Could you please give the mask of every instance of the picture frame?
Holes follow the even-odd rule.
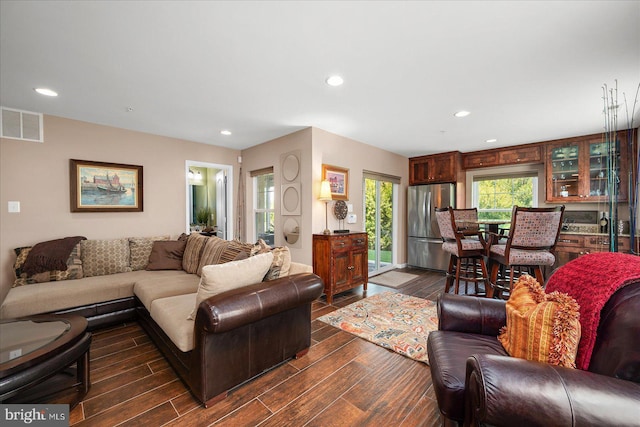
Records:
[[[70,198],[71,212],[143,212],[143,166],[70,159]]]
[[[330,182],[332,198],[334,200],[348,200],[349,169],[339,167],[325,164],[322,164],[322,179]]]

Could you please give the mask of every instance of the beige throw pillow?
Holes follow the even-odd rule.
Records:
[[[252,284],[261,282],[271,265],[273,260],[273,254],[269,252],[250,257],[242,260],[229,262],[221,264],[204,266],[202,269],[202,274],[197,293],[196,302],[194,309],[188,319],[191,320],[195,319],[197,310],[201,302],[213,296],[230,290],[240,288]]]

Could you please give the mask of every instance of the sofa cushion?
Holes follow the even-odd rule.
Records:
[[[158,236],[154,237],[135,237],[129,238],[130,258],[130,266],[133,271],[144,270],[147,266],[154,242],[157,241],[169,240],[171,236]]]
[[[509,299],[506,304],[506,325],[502,330],[498,338],[504,347],[511,356],[567,367],[575,368],[575,359],[580,338],[579,307],[575,299],[564,293],[554,292],[546,294],[539,283],[532,277],[528,275],[522,275],[519,280],[515,283]]]
[[[181,240],[173,241],[168,240],[166,241],[159,241],[153,242],[153,246],[148,258],[148,263],[146,266],[146,270],[182,270],[182,261],[186,244],[185,240],[179,241]]]
[[[153,300],[167,297],[197,292],[200,278],[193,274],[189,274],[181,270],[169,270],[165,271],[147,271],[148,275],[141,276],[134,285],[133,292],[149,312]]]
[[[77,280],[68,280],[51,283],[40,283],[12,288],[6,297],[0,308],[0,318],[13,318],[67,309],[80,306],[113,300],[133,296],[133,287],[135,282],[146,275],[156,272],[137,271],[103,276],[87,277]]]
[[[199,304],[206,299],[226,291],[261,282],[263,278],[269,269],[273,260],[273,254],[269,252],[268,253],[256,255],[243,260],[235,261],[221,264],[204,266],[202,270],[202,276],[198,287],[196,303],[189,317],[191,320],[195,319],[196,314]]]
[[[269,252],[273,253],[274,257],[272,264],[264,279],[266,281],[274,280],[280,277],[288,276],[291,264],[291,259],[290,252],[288,247],[277,247],[273,248],[266,243],[263,239],[259,239],[252,249],[251,251],[251,255],[259,254]]]
[[[198,233],[192,233],[188,236],[182,263],[184,272],[195,274],[197,273],[201,255],[207,242],[209,237],[201,235]]]
[[[292,275],[304,273],[313,273],[313,268],[311,265],[294,262],[292,260],[291,265],[289,272],[289,275]]]
[[[194,346],[194,322],[187,319],[195,303],[196,297],[196,293],[187,294],[157,299],[152,302],[150,312],[151,318],[161,327],[164,332],[181,351],[186,352],[191,351]]]
[[[16,279],[13,284],[14,287],[29,284],[75,279],[79,279],[83,277],[83,272],[81,256],[81,244],[79,243],[74,246],[66,262],[67,270],[55,270],[38,273],[30,275],[23,271],[22,268],[27,257],[32,248],[31,246],[17,248],[13,251],[16,253],[16,259],[13,266]]]
[[[201,277],[202,268],[207,265],[213,265],[221,263],[221,257],[230,242],[226,240],[219,238],[215,236],[211,236],[206,243],[201,255],[198,267],[196,274]]]
[[[84,276],[89,277],[113,274],[127,272],[131,271],[130,260],[129,239],[123,237],[122,239],[104,240],[83,240],[81,243],[81,252]]]

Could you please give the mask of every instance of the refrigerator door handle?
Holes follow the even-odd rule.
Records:
[[[425,228],[426,230],[430,229],[428,227],[431,222],[431,200],[432,192],[428,192],[427,194],[427,198],[425,200],[425,205],[423,205],[423,209],[425,210],[423,217],[425,218]]]

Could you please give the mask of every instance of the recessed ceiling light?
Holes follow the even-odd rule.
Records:
[[[59,96],[58,95],[58,93],[50,89],[46,88],[34,88],[34,90],[38,93],[42,95],[53,97]]]
[[[339,86],[343,84],[344,82],[343,78],[337,75],[332,75],[334,76],[331,76],[326,79],[326,83],[331,86]]]
[[[462,110],[455,113],[454,114],[455,117],[465,117],[469,115],[471,113],[468,111]]]
[[[219,132],[223,135],[227,136],[232,134],[232,132],[228,130],[222,130]]]
[[[491,143],[497,142],[497,139],[495,138],[491,138],[493,139],[488,139],[484,142]]]

